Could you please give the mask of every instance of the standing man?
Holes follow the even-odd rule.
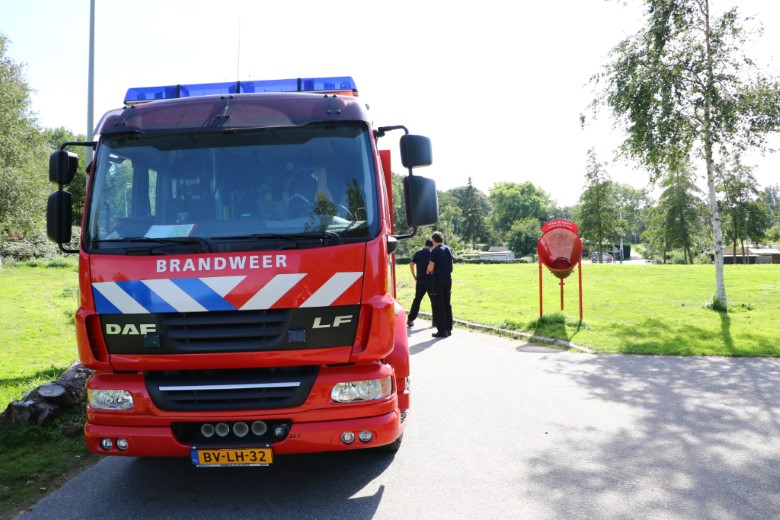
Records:
[[[426,238],[424,247],[418,250],[413,256],[409,265],[413,277],[416,281],[416,291],[407,320],[407,326],[412,327],[419,311],[421,300],[427,292],[431,301],[431,306],[433,310],[433,300],[431,293],[432,276],[426,272],[430,259],[430,255],[433,244],[432,240]]]
[[[437,332],[432,334],[433,337],[442,338],[450,336],[453,326],[451,299],[453,260],[452,252],[449,247],[443,244],[445,238],[441,232],[435,231],[432,236],[434,247],[431,251],[429,264],[426,272],[433,275],[433,290],[431,294],[433,309],[433,320],[436,325]]]

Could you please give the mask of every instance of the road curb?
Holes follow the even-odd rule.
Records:
[[[453,322],[463,326],[465,328],[517,339],[522,339],[532,343],[564,350],[572,350],[592,354],[598,354],[595,350],[589,348],[569,341],[556,338],[552,338],[533,334],[494,327],[453,318]],[[427,319],[432,319],[432,314],[424,312],[419,312],[418,316]]]

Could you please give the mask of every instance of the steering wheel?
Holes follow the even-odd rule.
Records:
[[[336,215],[347,220],[353,221],[355,219],[352,212],[345,206],[341,204],[335,204],[336,211],[337,209]]]
[[[299,191],[312,191],[304,186],[308,183],[317,184],[311,173],[315,170],[311,168],[299,168],[292,172],[286,185],[286,189],[290,194],[288,199],[288,203],[291,208],[290,213],[297,215],[306,215],[314,213],[315,208],[318,202],[317,197],[316,186],[314,187],[314,199]],[[335,209],[334,215],[349,220],[355,220],[352,212],[345,206],[334,201],[329,201]]]

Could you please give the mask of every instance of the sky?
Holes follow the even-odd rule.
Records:
[[[433,178],[441,191],[466,185],[469,180],[486,195],[495,183],[531,181],[563,206],[576,204],[583,188],[587,149],[593,148],[612,179],[638,188],[647,187],[648,174],[629,163],[612,160],[622,136],[605,112],[582,129],[579,118],[595,95],[588,79],[608,63],[608,52],[622,39],[642,28],[642,12],[638,3],[615,0],[565,0],[545,2],[395,0],[342,3],[302,0],[233,0],[226,2],[191,0],[96,0],[94,122],[110,109],[119,108],[129,87],[321,76],[352,76],[376,126],[404,125],[412,132],[432,139],[434,164],[416,173]],[[11,40],[7,53],[15,62],[25,64],[25,77],[33,90],[32,109],[43,128],[65,127],[76,133],[87,134],[87,92],[90,0],[0,0],[0,32]],[[768,0],[738,0],[741,14],[755,16],[765,31],[749,54],[759,63],[780,72],[780,3]],[[780,151],[767,156],[751,155],[747,161],[762,186],[780,183]],[[397,150],[397,131],[380,140],[381,147]],[[732,0],[712,1],[715,9],[731,6]],[[398,155],[394,153],[394,172],[403,172]],[[771,140],[780,149],[780,138]]]

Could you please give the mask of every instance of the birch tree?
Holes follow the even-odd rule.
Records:
[[[711,0],[643,0],[646,7],[646,22],[640,31],[622,41],[611,51],[609,64],[592,78],[600,90],[594,104],[609,107],[618,126],[624,129],[627,135],[619,150],[626,156],[637,160],[648,169],[653,181],[671,171],[678,171],[692,156],[706,168],[708,206],[713,230],[713,248],[716,276],[715,296],[719,307],[726,308],[727,303],[723,264],[723,239],[716,197],[715,168],[721,158],[748,148],[765,146],[767,133],[780,129],[780,90],[776,79],[767,76],[742,52],[751,35],[735,7],[718,16],[714,14]]]

